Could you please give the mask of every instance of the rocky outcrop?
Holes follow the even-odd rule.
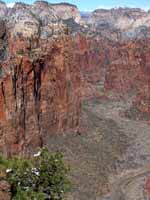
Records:
[[[75,22],[79,24],[82,23],[81,19],[80,12],[77,7],[77,6],[67,3],[59,3],[57,4],[50,4],[52,7],[56,12],[61,19],[65,20],[72,19],[70,18],[74,19]]]
[[[5,19],[7,20],[7,25],[12,36],[15,36],[22,35],[25,37],[38,37],[42,39],[46,39],[51,37],[55,37],[59,36],[62,32],[67,31],[71,25],[71,22],[75,24],[73,25],[79,27],[82,22],[80,15],[80,13],[76,6],[69,4],[64,3],[58,4],[49,4],[48,2],[42,1],[36,1],[33,5],[29,5],[24,3],[18,2],[11,8],[8,9],[5,4],[2,3],[2,6],[1,10],[0,15],[5,15]],[[6,9],[7,12],[5,12],[5,7]]]
[[[10,186],[5,180],[1,180],[0,183],[0,190],[1,200],[10,200],[11,199],[10,194]]]
[[[43,146],[46,141],[46,138],[53,134],[62,133],[67,129],[76,129],[79,123],[80,105],[80,67],[76,65],[73,48],[73,42],[67,35],[61,38],[53,41],[40,41],[37,39],[32,39],[32,42],[21,37],[14,40],[15,39],[9,41],[9,59],[4,63],[2,67],[7,75],[6,77],[1,78],[0,82],[1,86],[0,95],[0,117],[1,127],[0,131],[1,137],[0,145],[0,150],[8,156],[17,153],[31,153],[37,146]]]
[[[5,17],[7,14],[8,9],[5,3],[6,2],[0,1],[0,17]]]
[[[6,25],[4,21],[2,20],[0,20],[0,31],[1,29],[0,36],[0,62],[5,60],[7,56],[7,38]]]
[[[88,33],[88,34],[98,38],[101,37],[116,41],[118,40],[137,39],[141,38],[150,37],[150,13],[145,11],[138,8],[117,8],[113,9],[109,9],[111,10],[105,9],[98,9],[94,11],[89,15],[85,19],[84,15],[83,17],[88,25],[89,26]]]
[[[62,20],[59,17],[54,10],[50,6],[43,2],[44,3],[37,2],[31,6],[23,3],[16,3],[13,8],[9,10],[8,15],[8,21],[7,26],[8,26],[12,36],[15,36],[22,35],[25,37],[38,37],[42,39],[46,39],[53,36],[56,36],[62,33],[64,28]]]
[[[136,8],[117,8],[108,10],[104,9],[98,9],[90,13],[81,13],[76,6],[71,4],[65,3],[51,4],[45,1],[36,1],[34,4],[30,5],[18,2],[13,8],[7,8],[6,4],[2,2],[0,4],[0,16],[7,19],[9,28],[10,28],[13,35],[19,34],[23,34],[25,36],[38,35],[42,38],[46,38],[58,35],[65,29],[71,29],[71,33],[79,32],[84,33],[88,36],[93,38],[106,38],[110,40],[116,41],[132,39],[138,39],[147,37],[150,37],[150,13],[140,9]]]

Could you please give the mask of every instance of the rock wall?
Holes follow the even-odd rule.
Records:
[[[65,130],[77,128],[79,123],[80,107],[80,66],[76,64],[75,59],[76,59],[72,48],[73,46],[73,42],[69,37],[65,36],[61,38],[53,41],[40,41],[37,39],[33,39],[31,43],[27,39],[21,38],[14,39],[9,41],[9,58],[3,63],[2,68],[7,75],[0,79],[0,127],[1,125],[0,132],[1,137],[0,146],[0,151],[4,152],[7,156],[18,153],[28,154],[32,152],[36,147],[43,146],[51,134],[63,133]]]
[[[75,22],[79,24],[82,23],[81,16],[80,17],[80,12],[76,6],[68,3],[60,3],[56,4],[50,4],[52,7],[56,12],[61,19],[66,20],[71,18],[75,20]]]
[[[97,40],[93,40],[79,36],[78,41],[79,42],[80,56],[79,62],[84,76],[84,87],[82,91],[84,91],[83,96],[90,97],[95,96],[99,96],[99,97],[103,95],[114,98],[119,98],[131,101],[133,102],[133,105],[137,107],[137,109],[143,112],[149,112],[150,102],[150,93],[149,89],[150,85],[150,65],[149,67],[150,50],[149,39],[144,39],[124,41],[110,41],[106,39]]]
[[[127,101],[131,100],[133,106],[140,112],[150,114],[150,66],[149,23],[150,13],[137,9],[128,9],[123,8],[107,10],[97,10],[90,14],[84,23],[76,6],[64,3],[58,4],[50,4],[44,1],[38,1],[33,4],[29,5],[22,3],[16,3],[13,8],[9,8],[2,2],[0,2],[0,16],[2,19],[0,22],[0,93],[0,151],[4,152],[7,156],[18,153],[28,154],[32,152],[36,147],[44,145],[48,137],[52,134],[63,133],[70,129],[74,130],[78,128],[81,108],[81,98],[105,97],[114,99],[119,98]],[[134,33],[134,37],[130,37],[130,31]],[[145,29],[140,29],[143,24]]]
[[[85,18],[86,23],[89,27],[90,28],[86,31],[91,34],[95,37],[99,38],[100,37],[106,38],[113,41],[128,40],[144,38],[149,38],[150,36],[150,12],[147,12],[139,8],[114,8],[110,9],[98,9],[92,12],[89,16]],[[83,18],[84,20],[84,15]]]

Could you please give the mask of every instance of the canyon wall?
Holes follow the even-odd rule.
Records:
[[[122,99],[132,101],[132,105],[136,107],[139,111],[145,113],[149,113],[150,105],[150,93],[149,89],[150,85],[150,64],[149,60],[150,54],[150,41],[148,38],[144,39],[137,39],[126,41],[110,41],[106,39],[93,40],[80,36],[79,35],[78,40],[80,52],[79,58],[80,56],[79,63],[80,63],[84,78],[84,87],[82,91],[83,92],[83,96],[91,98],[92,96],[98,97],[105,96],[111,99]]]
[[[22,37],[15,39],[9,40],[8,57],[1,65],[0,96],[0,124],[1,128],[0,131],[1,137],[0,146],[0,150],[7,155],[19,153],[27,154],[32,152],[36,147],[45,145],[46,138],[52,134],[63,133],[65,130],[77,128],[79,123],[80,107],[80,69],[79,65],[76,65],[73,47],[73,41],[67,36],[63,36],[56,40],[44,41],[32,38],[32,41]]]
[[[143,176],[143,168],[150,165],[149,136],[150,129],[149,125],[150,119],[150,13],[140,9],[120,8],[107,10],[101,9],[86,13],[80,13],[76,6],[66,3],[53,4],[43,1],[37,1],[31,5],[19,2],[9,9],[4,2],[0,2],[0,128],[0,151],[7,157],[18,154],[22,156],[31,156],[40,147],[47,146],[51,152],[60,151],[64,153],[66,160],[71,167],[71,178],[74,187],[68,199],[76,199],[80,200],[87,199],[93,200],[98,199],[113,199],[118,200],[122,198],[132,200],[144,195],[144,183],[147,173]],[[133,186],[126,187],[128,173],[135,177],[130,177],[133,182]],[[2,185],[0,191],[5,191],[6,187]],[[133,174],[134,169],[138,173],[138,177]],[[141,172],[143,177],[141,181]],[[122,185],[120,188],[120,180]]]
[[[13,8],[8,8],[2,1],[0,4],[0,15],[1,19],[0,24],[1,31],[0,36],[0,132],[1,136],[0,140],[0,151],[4,152],[7,156],[18,153],[28,154],[33,151],[36,147],[45,145],[47,139],[52,134],[63,133],[68,130],[74,130],[78,129],[81,109],[81,99],[97,97],[99,98],[103,97],[113,99],[122,99],[131,100],[132,104],[139,112],[150,114],[150,65],[149,67],[150,48],[149,41],[150,13],[137,9],[118,9],[106,10],[100,9],[95,11],[85,18],[81,16],[76,6],[68,4],[50,4],[44,1],[37,1],[33,5],[29,5],[22,3],[16,3]]]

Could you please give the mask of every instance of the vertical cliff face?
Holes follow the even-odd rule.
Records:
[[[50,4],[52,7],[56,12],[61,19],[66,20],[71,18],[75,20],[75,22],[79,24],[82,23],[81,16],[80,17],[80,12],[76,6],[68,3],[60,3],[56,4]]]
[[[149,102],[150,98],[149,93],[149,40],[136,40],[121,42],[110,41],[102,38],[98,40],[84,37],[79,34],[74,37],[63,35],[55,39],[43,39],[38,37],[24,37],[24,35],[15,35],[7,33],[5,23],[1,22],[2,31],[1,34],[3,60],[1,63],[1,74],[0,85],[1,83],[0,102],[1,148],[0,150],[4,152],[8,155],[14,153],[22,152],[26,154],[32,151],[36,147],[44,145],[47,138],[52,134],[62,133],[69,129],[75,129],[79,126],[80,104],[80,97],[99,97],[104,96],[109,98],[113,93],[113,98],[124,98],[128,99],[132,96],[132,104],[141,112],[146,113],[150,113]]]
[[[149,112],[150,101],[149,94],[149,76],[150,78],[149,69],[149,51],[150,47],[149,43],[149,39],[144,39],[124,41],[110,41],[106,39],[98,39],[93,40],[79,36],[78,39],[79,47],[80,51],[79,60],[84,77],[84,83],[83,96],[89,97],[96,96],[100,97],[104,95],[109,98],[118,99],[125,99],[134,102],[132,103],[140,112]]]
[[[70,38],[66,36],[55,41],[48,41],[43,42],[34,40],[30,43],[27,39],[21,38],[14,39],[9,41],[9,59],[2,65],[2,69],[7,73],[6,77],[2,77],[0,81],[1,86],[0,93],[0,109],[1,113],[0,117],[1,127],[0,131],[1,137],[1,145],[0,150],[8,155],[16,153],[27,153],[32,152],[33,149],[39,146],[43,146],[46,140],[46,138],[52,134],[62,133],[67,129],[76,129],[79,123],[80,105],[80,69],[78,65],[76,65],[74,53],[72,49],[73,43]],[[40,48],[30,49],[32,45],[36,47],[38,41]]]
[[[36,147],[43,146],[46,142],[47,138],[54,134],[63,133],[69,130],[74,130],[78,128],[79,124],[80,107],[81,69],[78,61],[78,57],[75,39],[70,35],[66,21],[72,19],[76,25],[80,20],[80,15],[76,6],[68,4],[52,4],[42,1],[38,1],[31,5],[19,2],[14,5],[13,8],[7,8],[6,3],[0,2],[0,18],[1,16],[0,27],[1,31],[0,36],[0,133],[1,137],[0,142],[0,151],[4,153],[8,156],[12,154],[30,154]]]
[[[141,177],[142,166],[150,166],[149,136],[150,128],[148,122],[150,119],[150,13],[139,9],[120,8],[108,10],[99,9],[80,18],[80,13],[76,6],[64,3],[53,4],[43,1],[36,1],[33,5],[17,2],[13,8],[7,8],[6,3],[0,2],[0,151],[9,157],[13,154],[29,155],[39,147],[47,145],[50,150],[62,151],[71,165],[75,187],[73,194],[69,199],[97,199],[106,194],[103,200],[110,198],[117,200],[121,198],[136,199],[146,193],[138,190],[145,187],[134,185],[130,190],[126,187],[127,179],[126,174],[137,169],[138,177],[131,177],[134,183],[138,183],[137,178]],[[126,195],[126,190],[131,198]],[[122,184],[120,188],[120,179]]]
[[[3,20],[0,20],[0,27],[1,31],[0,36],[0,63],[4,61],[6,59],[7,55],[7,39],[6,26]]]

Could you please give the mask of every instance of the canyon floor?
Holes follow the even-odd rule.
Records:
[[[94,98],[83,102],[82,107],[81,125],[78,132],[66,135],[62,135],[62,137],[53,135],[48,145],[51,150],[56,150],[63,151],[67,161],[71,167],[71,177],[73,184],[73,190],[69,197],[69,200],[144,200],[148,200],[148,194],[145,185],[149,175],[150,175],[150,127],[147,121],[130,119],[121,114],[130,106],[130,102],[124,101],[117,101],[109,100],[105,101]]]

